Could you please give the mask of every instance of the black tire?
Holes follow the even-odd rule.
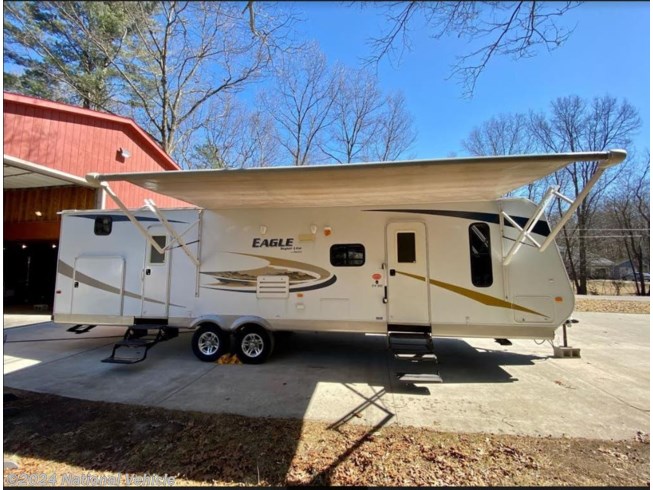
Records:
[[[271,353],[274,345],[273,335],[261,326],[260,325],[246,325],[237,332],[235,338],[235,353],[239,360],[244,364],[261,364],[265,362]]]
[[[191,343],[193,352],[198,359],[205,362],[214,362],[229,351],[229,335],[214,324],[203,324],[194,333]]]

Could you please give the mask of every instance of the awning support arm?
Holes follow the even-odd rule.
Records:
[[[501,211],[501,215],[514,227],[521,232],[512,247],[503,259],[503,266],[509,265],[512,259],[524,243],[525,238],[529,239],[541,252],[545,251],[555,239],[565,225],[571,218],[573,214],[583,201],[608,167],[608,165],[599,166],[583,189],[574,200],[558,192],[559,186],[551,186],[545,194],[541,202],[532,216],[523,228],[517,224],[515,220],[508,215],[505,211]],[[531,235],[532,231],[550,203],[554,198],[558,198],[568,203],[570,206],[551,232],[541,244]]]
[[[570,206],[552,231],[542,244],[540,251],[542,252],[548,248],[548,247],[555,239],[564,226],[569,220],[593,187],[606,170],[608,166],[599,166],[594,173],[589,181],[573,202],[569,199],[564,199],[568,202],[570,202]]]
[[[540,204],[533,215],[522,229],[505,211],[500,212],[504,218],[517,229],[521,231],[515,242],[503,260],[505,266],[509,264],[514,256],[523,244],[523,239],[528,238],[538,249],[542,247],[531,234],[540,218],[544,213],[548,205],[558,191],[559,186],[552,186],[547,191]]]
[[[147,230],[138,221],[131,211],[129,210],[110,187],[107,182],[100,182],[99,184],[107,193],[123,212],[132,223],[152,246],[161,254],[165,254],[166,249],[161,247],[153,238]]]
[[[181,237],[174,229],[170,224],[166,217],[160,212],[154,203],[151,199],[144,199],[145,206],[152,211],[155,215],[161,222],[168,232],[173,236],[175,241],[181,246],[183,250],[193,263],[198,267],[200,266],[198,258],[194,256]],[[191,225],[184,233],[197,224],[197,222]]]

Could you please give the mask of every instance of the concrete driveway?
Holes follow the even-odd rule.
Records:
[[[521,340],[504,347],[491,340],[467,339],[436,339],[435,343],[443,385],[402,385],[395,380],[396,362],[385,349],[385,338],[356,335],[297,333],[278,346],[272,358],[263,366],[202,364],[191,352],[189,333],[154,347],[144,363],[132,365],[101,364],[124,329],[100,326],[81,336],[67,332],[66,327],[48,323],[5,329],[8,338],[4,348],[4,386],[80,398],[196,411],[323,420],[337,425],[348,421],[376,426],[396,424],[461,432],[479,432],[617,439],[632,439],[638,431],[649,433],[650,392],[649,387],[649,315],[576,313],[580,323],[569,330],[570,345],[581,348],[581,359],[555,359],[550,345]]]

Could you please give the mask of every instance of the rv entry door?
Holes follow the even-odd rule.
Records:
[[[429,310],[429,291],[425,224],[418,222],[395,222],[388,224],[387,228],[388,300],[388,323],[399,324],[430,325]]]
[[[169,250],[162,254],[157,251],[149,242],[145,241],[146,250],[145,253],[145,261],[142,274],[143,280],[142,308],[141,317],[160,318],[167,318],[168,314],[169,294],[169,285],[171,254]],[[160,226],[153,226],[148,229],[154,240],[163,248],[168,244],[170,239],[164,227]]]

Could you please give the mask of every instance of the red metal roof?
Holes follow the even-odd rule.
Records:
[[[181,171],[179,167],[146,132],[137,125],[132,119],[70,105],[18,94],[3,92],[3,150],[5,165],[11,160],[22,161],[81,178],[92,172],[103,173]],[[187,207],[188,203],[143,189],[128,183],[115,183],[114,190],[128,207],[141,207],[145,198],[153,198],[159,207]],[[103,207],[116,208],[115,204],[109,199]],[[123,149],[130,154],[125,156]]]
[[[157,160],[161,167],[167,170],[182,170],[164,150],[155,142],[153,138],[135,123],[132,119],[58,102],[51,101],[9,92],[4,92],[3,95],[4,102],[9,101],[34,107],[52,110],[58,112],[90,117],[100,120],[108,121],[122,125],[129,129],[145,145],[158,156]]]

